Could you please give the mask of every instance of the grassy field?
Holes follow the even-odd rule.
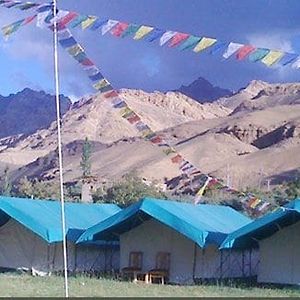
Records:
[[[106,279],[101,279],[82,277],[71,277],[69,281],[70,296],[77,297],[118,297],[122,296],[133,297],[169,297],[173,296],[182,297],[234,297],[300,297],[300,289],[294,288],[274,289],[276,288],[237,288],[225,286],[181,286],[167,285],[163,286],[155,284],[151,285],[147,285],[140,283],[136,284],[127,282],[123,282]],[[40,297],[45,296],[60,297],[64,296],[63,285],[63,278],[55,276],[49,277],[33,277],[28,275],[2,274],[0,277],[0,296],[3,297]]]

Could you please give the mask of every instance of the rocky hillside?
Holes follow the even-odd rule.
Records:
[[[122,90],[123,96],[131,107],[138,113],[145,122],[155,130],[163,133],[168,141],[185,157],[204,172],[222,178],[236,188],[265,184],[268,179],[273,183],[292,179],[296,172],[300,167],[300,105],[298,101],[299,90],[296,84],[273,85],[260,82],[252,82],[249,86],[232,96],[213,103],[201,104],[177,92],[161,93],[148,93],[138,90]],[[112,109],[108,102],[98,95],[74,104],[63,118],[64,163],[65,181],[72,181],[80,178],[80,155],[84,138],[88,137],[93,143],[92,165],[94,175],[111,181],[132,170],[136,170],[144,177],[150,180],[156,179],[162,182],[165,177],[170,178],[178,176],[179,170],[158,147],[141,139],[138,132],[125,120],[119,116],[117,110]],[[54,179],[57,175],[57,163],[55,151],[57,146],[55,122],[46,129],[40,130],[27,137],[17,136],[0,140],[0,166],[8,162],[13,170],[12,177],[17,180],[26,175],[46,179]],[[260,105],[251,109],[235,111],[243,103],[253,101]]]
[[[25,134],[25,135],[33,133],[37,130],[42,128],[46,128],[56,119],[56,114],[55,97],[44,92],[38,92],[27,88],[16,94],[12,94],[7,97],[0,96],[0,110],[1,114],[0,123],[0,138],[21,134]],[[71,103],[67,97],[61,96],[61,109],[63,114],[67,111]]]
[[[300,83],[271,84],[266,82],[254,80],[248,86],[232,96],[227,98],[221,98],[217,102],[233,110],[233,113],[237,113],[247,111],[255,110],[259,110],[279,105],[287,105],[300,104]]]
[[[233,94],[230,90],[221,88],[216,86],[213,86],[210,82],[205,79],[201,77],[200,77],[187,86],[183,85],[177,91],[201,103],[208,102],[212,102],[222,97],[225,97],[230,96]]]

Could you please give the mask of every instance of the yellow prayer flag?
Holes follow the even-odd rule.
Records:
[[[124,108],[120,113],[121,116],[123,117],[133,112],[128,106]]]
[[[149,135],[155,133],[150,129],[148,129],[142,132],[142,137],[144,138],[148,136]]]
[[[73,56],[76,56],[81,53],[85,51],[84,50],[79,44],[77,44],[73,46],[68,49],[69,54]]]
[[[104,79],[103,79],[99,81],[93,85],[94,88],[98,90],[100,90],[105,87],[109,85],[110,84],[108,80]]]
[[[97,17],[93,16],[89,16],[88,19],[87,19],[81,23],[82,27],[83,30],[87,28],[93,24],[97,19]]]
[[[270,66],[274,64],[280,59],[283,57],[284,53],[284,52],[272,50],[260,61],[263,63],[268,66]]]
[[[139,40],[143,38],[143,37],[149,33],[154,29],[153,27],[145,26],[144,25],[140,27],[136,33],[134,37],[134,40]]]
[[[256,199],[250,206],[252,209],[256,208],[256,206],[262,201],[260,199]]]
[[[194,52],[198,52],[202,51],[216,43],[217,41],[216,39],[203,37],[193,50]]]

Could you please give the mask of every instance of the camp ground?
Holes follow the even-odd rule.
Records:
[[[141,279],[147,282],[162,281],[168,280],[174,283],[187,284],[194,283],[197,279],[230,278],[253,276],[257,265],[257,252],[239,251],[222,251],[218,249],[229,233],[251,222],[248,218],[229,207],[217,205],[195,205],[187,203],[148,198],[144,199],[87,230],[78,240],[79,243],[90,241],[105,240],[120,240],[120,273],[128,273],[132,272],[135,280]],[[253,257],[249,261],[249,254]]]
[[[0,197],[0,267],[8,269],[23,269],[32,271],[33,274],[43,275],[55,271],[59,271],[63,270],[61,217],[60,202],[55,201],[38,200]],[[68,246],[68,271],[110,271],[119,267],[119,252],[118,243],[112,243],[106,242],[75,244],[76,240],[84,230],[121,210],[118,206],[111,204],[94,204],[66,203],[65,207],[67,240]]]
[[[278,209],[274,212],[262,217],[229,235],[222,245],[222,248],[244,249],[247,248],[259,247],[260,257],[260,262],[258,270],[258,282],[276,283],[283,284],[300,284],[300,259],[299,255],[300,241],[299,231],[300,229],[300,198]]]

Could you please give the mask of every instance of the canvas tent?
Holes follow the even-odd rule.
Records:
[[[167,252],[171,254],[171,260],[169,276],[170,281],[176,283],[191,283],[198,278],[222,278],[222,269],[227,271],[226,276],[231,277],[241,277],[240,267],[234,267],[229,258],[222,267],[222,255],[218,248],[229,233],[251,222],[251,220],[229,207],[214,205],[195,205],[181,202],[144,198],[144,199],[87,230],[78,240],[78,242],[101,240],[105,239],[110,240],[120,240],[120,268],[128,266],[128,258],[131,251],[139,251],[143,253],[143,270],[147,271],[154,267],[156,254],[160,252]]]
[[[37,273],[46,273],[63,270],[62,240],[61,217],[61,213],[60,202],[40,200],[0,197],[0,268],[18,269],[19,268],[32,270]],[[75,244],[76,240],[84,230],[90,227],[120,211],[118,206],[110,204],[94,204],[66,203],[65,208],[68,255],[68,271],[101,271],[119,268],[119,248],[117,243],[104,242]]]
[[[288,284],[300,284],[300,258],[299,254],[300,244],[300,199],[298,199],[271,213],[270,213],[245,226],[229,235],[222,245],[222,248],[229,248],[238,249],[254,247],[259,247],[260,257],[260,262],[258,272],[258,281],[262,282]]]

